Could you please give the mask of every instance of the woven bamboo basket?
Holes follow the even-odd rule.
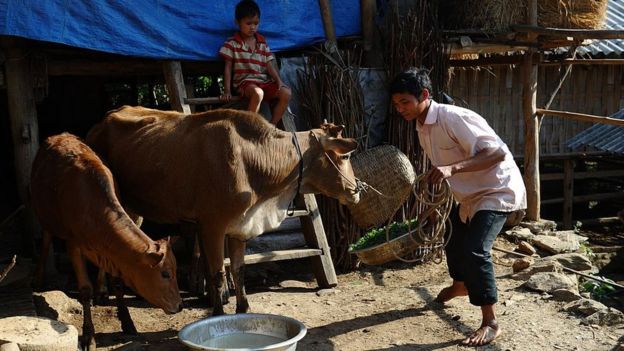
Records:
[[[368,265],[380,265],[400,258],[413,253],[421,247],[423,246],[423,242],[419,240],[415,234],[415,230],[410,231],[410,232],[384,243],[358,250],[351,251],[351,253],[356,254],[360,260],[362,262]],[[444,245],[440,241],[439,246]]]
[[[382,145],[367,150],[352,157],[351,162],[355,176],[380,192],[380,194],[370,189],[361,195],[360,200],[357,204],[347,205],[355,222],[359,227],[365,229],[379,225],[389,219],[405,201],[409,195],[416,178],[414,169],[407,156],[397,148],[391,145]]]

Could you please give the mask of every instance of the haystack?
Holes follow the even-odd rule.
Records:
[[[508,31],[510,25],[528,23],[527,16],[528,0],[454,0],[452,7],[453,15],[445,21],[447,28],[480,28],[487,31],[500,32]],[[608,0],[538,0],[538,25],[545,27],[576,29],[598,29],[603,24],[606,14]]]

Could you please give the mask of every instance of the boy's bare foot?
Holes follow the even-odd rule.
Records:
[[[468,292],[463,283],[457,284],[459,283],[453,283],[453,285],[449,287],[442,289],[435,299],[434,301],[440,303],[444,303],[456,297],[461,296],[467,296]]]
[[[490,323],[492,324],[482,326],[478,329],[469,337],[463,341],[462,340],[462,345],[471,346],[480,346],[485,345],[490,343],[501,334],[501,330],[498,326],[496,322]]]

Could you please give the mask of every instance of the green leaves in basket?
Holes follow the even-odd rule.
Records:
[[[415,218],[404,222],[394,222],[385,227],[373,229],[367,232],[356,242],[349,247],[349,252],[357,251],[366,248],[372,247],[387,242],[386,233],[386,227],[389,227],[389,240],[397,238],[407,233],[409,229],[415,229],[417,221]]]

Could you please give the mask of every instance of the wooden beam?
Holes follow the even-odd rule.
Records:
[[[559,61],[544,61],[540,63],[540,66],[548,66],[571,65],[624,65],[624,59],[567,59]]]
[[[540,220],[540,184],[539,161],[539,124],[536,112],[537,85],[538,77],[538,67],[533,61],[533,57],[536,51],[533,47],[526,52],[523,64],[523,90],[522,94],[523,106],[523,113],[525,125],[525,139],[524,172],[523,176],[527,194],[527,212],[526,216],[528,220],[533,221]],[[529,24],[537,25],[537,0],[529,0]],[[533,41],[536,36],[529,34],[528,39]]]
[[[525,51],[529,48],[526,46],[515,46],[495,44],[478,43],[474,43],[467,46],[463,46],[458,43],[448,43],[446,45],[451,55],[476,54],[501,53],[508,52],[512,52]]]
[[[572,119],[589,122],[601,124],[613,125],[620,126],[624,126],[624,120],[608,117],[604,117],[586,114],[575,113],[571,112],[553,110],[543,109],[536,109],[537,114],[545,116],[553,116]]]
[[[193,105],[208,105],[223,104],[225,103],[219,99],[221,98],[217,97],[203,97],[201,98],[187,98],[184,100],[186,104]],[[231,100],[229,101],[233,102],[241,100],[241,96],[233,96]]]
[[[22,203],[26,205],[25,215],[27,228],[21,239],[25,255],[34,255],[34,238],[39,229],[38,223],[33,211],[30,207],[29,192],[32,164],[39,147],[39,132],[36,103],[32,83],[32,79],[27,51],[18,47],[5,47],[13,43],[4,40],[0,40],[5,48],[5,64],[8,107],[13,147],[17,192]]]
[[[185,114],[190,114],[191,112],[190,106],[186,102],[186,90],[181,65],[179,61],[168,61],[163,63],[164,74],[170,101],[172,109],[182,112]]]
[[[607,178],[613,177],[617,177],[624,178],[624,170],[613,170],[609,171],[603,170],[598,171],[574,172],[574,179]],[[564,179],[564,175],[561,173],[548,173],[541,175],[541,181],[545,181],[560,180]]]
[[[335,50],[337,41],[334,26],[333,18],[330,4],[330,0],[319,0],[319,6],[323,24],[325,34],[328,42],[332,51],[334,48]]]
[[[541,27],[534,25],[512,25],[511,27],[514,31],[532,34],[535,35],[544,35],[560,37],[572,37],[576,39],[624,39],[624,30],[598,30],[576,29],[565,29]]]
[[[573,196],[573,202],[575,203],[591,201],[602,201],[617,198],[624,198],[624,192],[617,192],[615,193],[612,192],[608,193],[602,193]],[[542,205],[549,205],[564,202],[564,198],[555,198],[542,201]]]

